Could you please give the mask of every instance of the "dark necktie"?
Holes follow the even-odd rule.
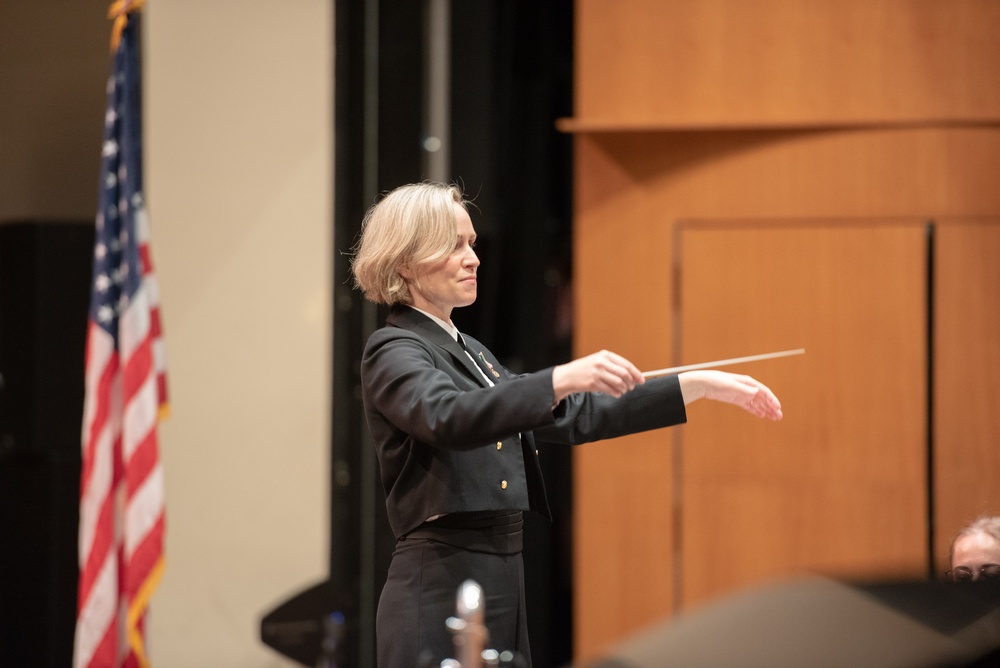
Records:
[[[472,358],[475,363],[490,381],[495,383],[499,378],[499,374],[494,370],[490,366],[483,355],[474,351],[470,348],[461,334],[458,334],[458,342],[463,348]]]

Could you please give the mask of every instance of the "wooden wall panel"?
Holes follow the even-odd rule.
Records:
[[[911,216],[910,221],[947,215],[975,215],[1000,209],[1000,127],[964,128],[855,129],[851,130],[766,130],[581,134],[576,139],[574,250],[574,344],[577,355],[605,348],[621,352],[645,370],[687,361],[675,357],[673,298],[674,229],[679,220],[696,218],[811,219]],[[672,433],[668,430],[608,443],[584,446],[574,450],[574,539],[575,651],[579,657],[592,656],[610,643],[671,613],[674,600],[672,548],[656,542],[677,532],[670,509],[673,501]],[[691,422],[698,420],[701,407],[696,405]]]
[[[661,430],[574,449],[574,582],[590,586],[573,586],[577,655],[660,617],[670,607],[673,596],[671,577],[672,539],[671,449],[668,431]],[[645,368],[662,368],[670,358],[670,226],[651,224],[659,215],[640,187],[607,153],[588,152],[594,187],[577,191],[586,199],[587,218],[585,234],[574,234],[574,257],[588,257],[588,270],[574,275],[574,350],[578,356],[604,349],[614,350]]]
[[[630,126],[770,124],[1000,118],[1000,91],[995,74],[1000,61],[1000,4],[989,0],[950,0],[946,3],[915,0],[577,0],[576,115],[579,121]]]
[[[927,572],[926,232],[920,219],[905,223],[869,221],[829,226],[813,220],[801,225],[773,227],[757,225],[685,227],[681,233],[679,318],[681,363],[805,347],[805,356],[752,363],[733,370],[759,377],[780,396],[786,416],[780,423],[761,422],[731,407],[710,403],[692,405],[691,420],[680,436],[683,464],[679,477],[682,519],[678,570],[682,608],[767,579],[805,572],[854,577],[921,577]]]
[[[577,136],[575,221],[586,236],[574,243],[589,245],[592,231],[604,231],[600,251],[606,261],[623,265],[618,247],[620,238],[667,239],[661,230],[679,218],[774,217],[855,217],[983,215],[1000,208],[1000,124],[991,127],[842,129],[838,130],[766,130],[610,133],[586,134]]]
[[[936,226],[935,277],[934,434],[935,558],[937,571],[947,570],[950,541],[962,526],[981,514],[1000,514],[1000,382],[1000,263],[1000,216],[976,220],[944,219]]]
[[[824,226],[831,218],[919,220],[1000,214],[1000,82],[995,73],[1000,60],[1000,4],[987,0],[878,0],[578,0],[576,6],[576,116],[561,126],[575,133],[574,348],[581,355],[604,347],[622,353],[646,369],[680,363],[672,303],[680,287],[673,278],[677,221],[699,219],[792,220]],[[674,604],[718,593],[734,582],[706,580],[687,595],[674,584],[675,554],[698,543],[685,539],[688,526],[674,521],[675,479],[672,439],[715,422],[711,407],[696,405],[687,426],[574,450],[574,546],[575,643],[577,658],[585,661],[630,632],[670,614]],[[879,563],[899,572],[912,568],[908,548],[913,518],[888,526],[877,513],[868,527],[842,527],[857,545],[885,531],[891,538]],[[871,554],[833,550],[827,560],[788,541],[782,568],[815,567],[858,571],[879,568]],[[802,487],[801,517],[834,522],[822,499]],[[948,381],[978,395],[989,378],[965,372],[971,353]],[[748,313],[770,313],[762,322],[780,321],[761,292],[754,299],[735,289],[734,296],[746,297]],[[935,522],[940,552],[941,526],[966,510],[942,500]],[[965,441],[994,434],[992,423],[974,425],[966,418]],[[905,497],[914,472],[907,469],[886,473]],[[825,453],[841,476],[854,464]],[[839,312],[830,292],[814,308]],[[942,481],[936,484],[939,498],[961,492]],[[955,403],[951,409],[956,416],[980,403]],[[854,328],[868,334],[874,325],[863,317]],[[745,577],[762,577],[770,557]],[[820,439],[847,438],[834,430],[823,430]],[[993,465],[989,455],[979,450],[973,459]],[[800,517],[801,536],[814,530]],[[865,481],[861,488],[870,491],[882,483]],[[897,280],[895,271],[887,266],[885,280]],[[988,337],[981,326],[967,335]],[[979,281],[991,277],[983,265]],[[791,401],[803,392],[793,385]]]

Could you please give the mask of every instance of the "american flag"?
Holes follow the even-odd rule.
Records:
[[[83,667],[148,666],[145,638],[146,617],[150,598],[162,574],[165,511],[163,473],[158,451],[158,421],[167,409],[165,371],[159,316],[159,297],[148,246],[148,223],[142,191],[142,146],[137,14],[132,14],[114,30],[117,44],[108,86],[93,264],[93,277],[86,350],[79,539],[80,573],[73,665]],[[122,19],[131,8],[128,3],[120,3]]]

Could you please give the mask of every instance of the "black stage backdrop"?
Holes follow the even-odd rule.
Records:
[[[81,457],[80,434],[84,395],[84,357],[94,238],[93,221],[0,221],[0,538],[0,666],[71,666],[76,611],[78,516]]]
[[[570,359],[571,138],[554,130],[555,119],[572,115],[572,1],[488,0],[450,3],[450,180],[460,184],[477,205],[471,214],[479,235],[480,283],[478,303],[455,313],[456,325],[483,341],[514,371],[532,371]],[[374,613],[394,542],[387,524],[374,454],[363,420],[358,367],[365,339],[385,315],[365,302],[350,284],[349,257],[365,210],[386,190],[424,179],[426,3],[342,0],[336,1],[336,109],[334,279],[330,584],[349,615],[340,650],[344,665],[374,666]],[[556,520],[552,524],[533,514],[526,520],[526,571],[531,639],[535,666],[563,665],[571,659],[571,485],[569,449],[550,448],[541,457]]]

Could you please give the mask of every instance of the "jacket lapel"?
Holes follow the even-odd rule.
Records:
[[[489,380],[495,384],[501,381],[501,375],[498,370],[499,362],[497,362],[496,366],[487,359],[485,347],[480,343],[471,337],[463,334],[464,340],[469,353],[473,356],[477,366],[491,379]],[[493,353],[490,353],[491,358]]]
[[[441,326],[418,311],[404,305],[392,305],[386,320],[387,324],[402,328],[417,334],[450,354],[455,364],[465,369],[476,382],[485,387],[490,385],[484,378],[481,371],[461,346]]]

